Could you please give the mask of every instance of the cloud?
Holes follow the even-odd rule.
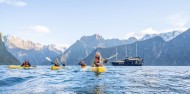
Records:
[[[0,3],[5,4],[6,4],[17,7],[22,7],[27,6],[27,3],[22,0],[0,0]]]
[[[172,25],[178,27],[184,27],[189,21],[189,17],[185,15],[187,14],[184,13],[177,13],[179,14],[175,14],[173,15],[168,17],[168,19],[171,24]]]
[[[68,44],[57,44],[55,45],[61,48],[69,48],[71,46]]]
[[[150,27],[146,29],[139,32],[130,32],[125,35],[125,39],[127,39],[131,37],[134,37],[138,39],[141,39],[144,35],[149,34],[158,34],[159,32],[158,31],[153,29],[153,28]]]
[[[37,26],[31,26],[29,27],[29,31],[43,33],[49,33],[50,31],[51,30],[47,27],[39,25],[35,25]]]
[[[154,28],[148,28],[144,30],[143,29],[142,34],[158,34],[159,32],[158,31],[153,29]]]
[[[178,27],[180,28],[168,29],[162,30],[161,33],[164,33],[174,31],[178,31],[183,32],[187,30],[188,29],[190,28],[184,27]]]
[[[127,39],[131,37],[136,37],[134,38],[140,39],[147,34],[157,34],[170,32],[175,31],[185,32],[188,28],[186,27],[182,27],[170,29],[166,29],[162,30],[159,31],[154,29],[150,27],[146,29],[139,32],[130,32],[125,35],[124,39]]]

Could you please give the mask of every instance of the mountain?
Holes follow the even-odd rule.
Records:
[[[1,33],[0,34],[0,65],[11,65],[9,64],[16,65],[21,63],[9,52],[8,51],[6,47],[5,46],[5,45],[3,41],[3,37]]]
[[[5,44],[9,52],[10,52],[21,62],[23,62],[25,60],[29,60],[31,64],[36,65],[36,64],[45,65],[50,64],[50,62],[45,58],[47,57],[52,58],[50,59],[55,60],[55,58],[63,53],[66,48],[63,49],[58,47],[57,46],[52,44],[53,45],[42,45],[38,43],[34,43],[31,41],[26,41],[19,38],[15,36],[7,35],[9,36],[4,36]]]
[[[178,36],[172,40],[167,43],[166,44],[161,51],[160,56],[158,59],[158,62],[160,62],[162,66],[163,65],[178,65],[183,66],[190,65],[190,58],[187,56],[190,56],[190,29],[188,29],[188,30]]]
[[[153,65],[153,63],[154,63],[156,59],[159,54],[160,51],[165,43],[165,42],[161,37],[157,36],[155,37],[147,40],[141,41],[140,41],[130,44],[122,45],[114,47],[108,48],[98,48],[92,52],[89,56],[84,59],[84,60],[88,65],[92,65],[89,63],[91,63],[94,57],[96,52],[99,51],[102,55],[103,58],[108,58],[116,54],[116,49],[117,47],[118,56],[117,56],[119,60],[122,59],[124,59],[126,56],[126,52],[128,57],[135,57],[136,55],[136,45],[137,43],[137,48],[138,56],[142,57],[144,58],[144,62],[149,62],[144,64],[147,65]],[[108,61],[113,61],[117,59],[115,58],[113,58]]]
[[[79,61],[83,59],[87,56],[94,50],[97,48],[104,48],[116,46],[118,45],[129,44],[134,42],[138,40],[135,38],[130,38],[127,40],[111,39],[105,39],[101,36],[97,34],[95,34],[91,36],[84,36],[79,40],[78,40],[63,53],[65,54],[62,54],[60,58],[61,62],[67,62],[65,63],[69,62],[68,65],[78,64]]]
[[[174,31],[165,33],[155,34],[147,34],[142,38],[139,40],[146,40],[152,38],[156,36],[160,36],[161,37],[166,41],[170,41],[171,40],[182,33],[182,31]]]
[[[185,66],[190,65],[190,58],[187,56],[190,56],[190,33],[190,29],[188,29],[188,30],[182,33],[171,40],[169,41],[164,41],[162,37],[156,36],[154,37],[146,40],[140,41],[137,42],[137,48],[138,56],[144,58],[144,65],[148,65],[167,66]],[[135,49],[136,47],[136,43],[134,43],[130,44],[122,45],[118,46],[109,48],[98,48],[92,52],[89,56],[84,59],[87,64],[90,65],[91,60],[93,59],[96,51],[102,52],[101,53],[104,58],[107,58],[117,53],[116,52],[115,50],[116,48],[117,47],[118,57],[119,61],[120,59],[124,59],[126,57],[126,53],[128,53],[127,57],[135,57],[135,53],[136,53]],[[114,62],[115,58],[113,58],[109,60]]]

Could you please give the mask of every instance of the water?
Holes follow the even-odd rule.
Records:
[[[3,94],[47,94],[95,94],[129,94],[133,93],[140,94],[145,93],[143,94],[151,93],[149,94],[158,93],[162,93],[166,94],[167,93],[171,94],[176,93],[184,94],[186,93],[190,93],[190,68],[185,66],[175,67],[174,66],[168,67],[169,66],[163,67],[146,66],[136,67],[115,67],[111,66],[107,67],[107,72],[97,76],[92,72],[88,70],[82,70],[77,66],[68,66],[64,69],[56,71],[51,71],[49,66],[39,66],[35,69],[8,69],[7,66],[0,66],[0,93]]]

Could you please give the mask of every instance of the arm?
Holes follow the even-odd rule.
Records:
[[[107,57],[105,60],[103,57],[101,62],[103,63],[107,63],[108,61]]]
[[[92,67],[96,67],[95,66],[94,58],[92,62]]]

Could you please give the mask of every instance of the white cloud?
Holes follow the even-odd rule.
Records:
[[[43,33],[49,33],[50,31],[51,30],[47,27],[39,25],[35,26],[31,26],[29,27],[29,31]]]
[[[181,27],[181,28],[168,29],[162,30],[161,33],[164,33],[174,31],[178,31],[183,32],[187,30],[189,28],[185,27]]]
[[[4,4],[2,3],[14,6],[19,7],[27,6],[27,3],[22,0],[0,0],[0,3]]]
[[[55,45],[61,48],[69,48],[71,46],[68,44],[57,44]]]
[[[125,38],[123,39],[127,39],[131,37],[136,37],[134,35],[136,34],[133,32],[127,32],[129,33],[125,34]]]
[[[130,32],[125,35],[124,39],[127,39],[131,37],[136,37],[134,38],[140,39],[147,34],[157,34],[170,32],[174,31],[178,31],[183,32],[187,30],[189,28],[185,27],[170,29],[166,29],[158,31],[150,27],[151,28],[148,28],[139,32]]]
[[[143,29],[142,34],[158,34],[159,32],[158,31],[153,29],[154,28],[148,28],[144,30]]]
[[[158,31],[153,29],[153,28],[150,27],[146,29],[139,32],[130,32],[125,35],[125,39],[127,39],[131,37],[134,37],[138,39],[142,38],[144,35],[149,34],[158,34],[159,32]]]
[[[182,28],[183,27],[189,22],[189,17],[185,15],[187,14],[183,13],[179,13],[174,15],[173,15],[169,17],[168,18],[169,22],[174,26]]]

